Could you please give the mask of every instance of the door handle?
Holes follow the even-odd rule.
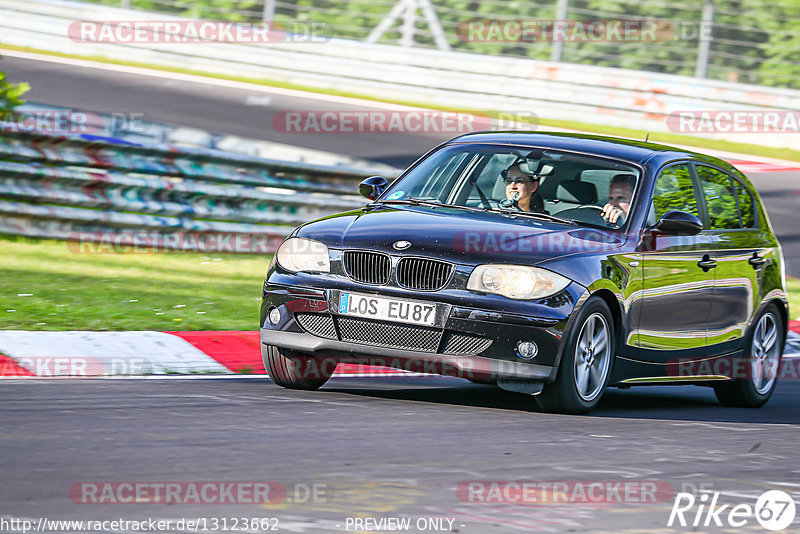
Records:
[[[710,259],[710,255],[705,254],[701,260],[697,262],[698,267],[702,268],[704,272],[708,272],[709,270],[715,268],[717,265],[717,261]]]
[[[748,260],[748,262],[753,268],[757,270],[767,262],[766,258],[759,257],[757,253],[754,253],[752,257]]]

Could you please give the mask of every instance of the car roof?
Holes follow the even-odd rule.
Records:
[[[469,133],[450,140],[447,144],[475,143],[504,144],[566,150],[606,156],[624,160],[642,165],[648,162],[658,165],[677,159],[689,159],[713,164],[728,169],[734,169],[730,164],[721,159],[688,150],[661,144],[635,140],[589,134],[559,132],[491,131]]]

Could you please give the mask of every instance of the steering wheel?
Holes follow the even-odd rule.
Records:
[[[556,213],[555,215],[574,219],[581,223],[581,221],[596,225],[605,226],[612,229],[620,229],[624,221],[624,216],[618,219],[616,223],[612,223],[606,218],[601,215],[604,208],[600,206],[587,204],[583,205]],[[580,216],[588,213],[592,214],[589,218]],[[572,214],[578,216],[573,218]]]

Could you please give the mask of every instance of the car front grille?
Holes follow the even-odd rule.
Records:
[[[295,319],[302,329],[311,334],[322,338],[407,350],[432,353],[437,353],[443,333],[441,329],[413,325],[397,324],[358,318],[336,317],[327,314],[297,313]],[[491,339],[473,335],[451,332],[446,335],[442,354],[452,356],[478,355],[492,345]],[[337,335],[336,325],[337,325],[341,336]]]
[[[493,341],[489,339],[477,336],[455,333],[450,333],[446,339],[443,353],[447,355],[471,355],[478,354],[489,348]]]
[[[381,285],[386,284],[389,280],[391,266],[391,262],[388,255],[380,253],[364,251],[345,251],[343,257],[345,270],[349,277],[358,282],[369,284]]]
[[[295,317],[299,325],[309,333],[321,337],[331,339],[337,339],[333,318],[329,315],[305,313],[296,313]]]
[[[442,334],[440,329],[398,324],[385,323],[371,320],[344,318],[339,316],[338,321],[342,341],[381,346],[415,351],[436,353]]]
[[[400,286],[411,289],[433,291],[443,288],[447,283],[453,271],[453,264],[446,262],[421,258],[403,258],[398,262],[397,271],[397,281]]]

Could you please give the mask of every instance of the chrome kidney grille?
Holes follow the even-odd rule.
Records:
[[[398,262],[397,271],[397,281],[400,286],[411,289],[430,291],[442,289],[448,282],[453,271],[453,264],[446,262],[421,258],[403,258]]]
[[[361,251],[345,251],[343,255],[343,260],[344,268],[348,276],[355,281],[367,284],[382,285],[388,283],[391,269],[391,261],[388,255],[380,253]]]
[[[400,259],[397,265],[396,276],[398,285],[408,289],[427,291],[436,291],[446,286],[454,270],[454,265],[448,262],[423,258],[410,257]],[[345,272],[352,280],[362,283],[373,285],[384,285],[389,282],[391,275],[391,259],[387,254],[368,251],[355,251],[351,250],[343,252],[343,264]]]

